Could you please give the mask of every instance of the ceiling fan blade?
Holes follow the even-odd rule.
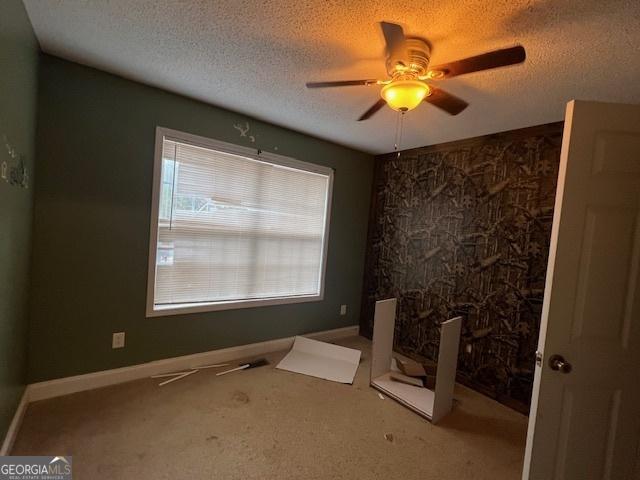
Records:
[[[372,116],[382,108],[386,103],[384,99],[379,99],[377,102],[358,118],[358,121],[361,121],[366,120]]]
[[[430,71],[443,72],[445,78],[506,66],[521,63],[526,59],[526,53],[524,47],[520,46],[517,46],[494,51],[448,63],[430,67]]]
[[[346,80],[344,81],[338,81],[316,82],[310,82],[306,83],[306,88],[324,88],[331,87],[354,86],[364,86],[368,85],[377,84],[379,80]]]
[[[387,55],[395,62],[399,61],[408,66],[409,61],[405,35],[401,26],[397,24],[385,22],[380,23],[385,40]]]
[[[458,114],[468,107],[469,104],[465,101],[443,90],[430,85],[431,90],[431,94],[424,99],[424,101],[433,105],[443,110],[452,115],[456,115]]]

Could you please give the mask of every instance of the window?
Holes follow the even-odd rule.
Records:
[[[258,153],[253,150],[162,128],[157,128],[156,143],[147,314],[153,316],[318,300],[322,300],[333,173],[331,169],[268,153]]]

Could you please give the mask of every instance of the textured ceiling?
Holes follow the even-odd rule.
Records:
[[[40,44],[45,52],[191,97],[368,152],[381,153],[393,150],[397,114],[387,107],[370,120],[359,123],[354,120],[378,99],[378,86],[306,90],[305,81],[332,79],[385,78],[383,39],[377,22],[384,20],[403,24],[406,34],[426,37],[433,45],[432,65],[520,43],[526,46],[528,57],[524,65],[468,75],[441,82],[440,86],[470,102],[471,107],[454,118],[426,104],[405,115],[402,149],[561,120],[566,102],[572,98],[640,103],[640,0],[413,0],[342,0],[264,0],[260,1],[228,0],[24,0]]]

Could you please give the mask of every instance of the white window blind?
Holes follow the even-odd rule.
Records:
[[[224,151],[163,136],[161,151],[161,170],[159,190],[153,304],[154,310],[247,301],[317,297],[321,295],[331,174],[285,165],[241,155]]]

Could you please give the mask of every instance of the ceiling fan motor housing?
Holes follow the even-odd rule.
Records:
[[[406,53],[406,58],[401,58],[396,55],[388,55],[386,62],[387,73],[393,78],[400,76],[413,78],[426,75],[431,55],[431,50],[428,44],[424,39],[417,37],[408,37],[405,39]]]

